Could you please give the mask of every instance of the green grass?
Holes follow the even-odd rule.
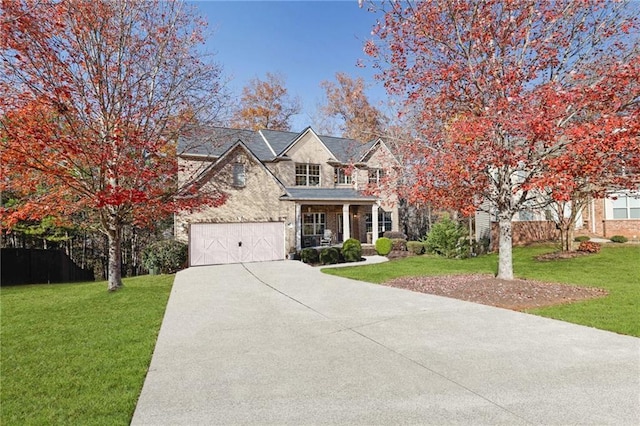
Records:
[[[609,295],[604,298],[526,311],[534,314],[629,335],[640,337],[640,245],[605,245],[599,254],[581,257],[543,262],[536,261],[535,257],[540,254],[555,251],[555,247],[548,245],[514,248],[514,273],[519,278],[525,278],[549,282],[555,282],[587,287],[596,287],[608,290]],[[324,269],[323,272],[375,283],[381,283],[394,278],[405,276],[440,275],[468,273],[497,273],[497,255],[493,254],[475,258],[459,260],[427,256],[411,257],[384,263],[364,266],[332,269]]]
[[[107,293],[105,282],[4,287],[0,290],[1,300],[1,412],[0,423],[5,426],[14,425],[40,425],[71,424],[94,425],[129,425],[150,361],[174,277],[172,274],[124,279],[124,289],[114,293]]]

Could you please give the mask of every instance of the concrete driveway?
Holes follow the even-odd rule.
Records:
[[[177,274],[148,374],[131,424],[136,425],[306,425],[311,424],[362,425],[423,424],[591,424],[640,425],[640,339],[501,309],[330,276],[295,260],[192,268]]]

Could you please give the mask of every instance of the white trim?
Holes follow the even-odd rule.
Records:
[[[590,205],[591,209],[591,223],[592,233],[596,234],[595,211],[595,199],[592,198],[591,201]]]
[[[361,162],[365,162],[365,158],[371,153],[371,154],[376,150],[378,146],[381,146],[385,148],[389,155],[393,158],[397,165],[402,165],[396,156],[387,145],[382,138],[378,138],[370,148],[361,156],[359,161]]]
[[[269,149],[275,158],[277,155],[275,151],[274,151],[272,147],[269,143],[265,136],[263,135],[262,130],[259,130],[258,132]]]

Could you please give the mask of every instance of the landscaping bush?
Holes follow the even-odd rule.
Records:
[[[321,250],[319,256],[320,263],[324,265],[329,264],[334,264],[338,263],[339,259],[339,252],[337,248],[331,247],[326,247]]]
[[[425,249],[424,245],[422,242],[418,241],[409,241],[406,243],[407,247],[408,251],[409,251],[416,255],[420,255],[424,253]]]
[[[469,244],[466,238],[466,228],[445,215],[442,219],[432,226],[431,230],[427,236],[425,242],[426,251],[433,253],[449,258],[458,257],[466,257],[469,253]]]
[[[342,250],[342,254],[346,262],[353,262],[360,261],[362,256],[362,249],[360,241],[352,238],[347,240],[343,243]]]
[[[620,235],[615,235],[610,238],[611,241],[617,243],[624,243],[628,242],[628,238],[624,236]]]
[[[391,252],[392,248],[392,244],[393,246],[391,239],[390,239],[386,237],[382,237],[378,239],[377,240],[375,244],[376,251],[379,255],[384,256],[388,255]]]
[[[396,239],[401,239],[405,240],[407,239],[407,235],[401,232],[393,231],[386,231],[383,233],[383,237],[391,239],[391,240]]]
[[[306,249],[302,249],[301,254],[300,252],[301,259],[304,263],[311,264],[318,263],[319,261],[319,254],[317,250],[313,248],[304,248]]]
[[[599,253],[602,246],[598,243],[588,241],[584,241],[582,242],[581,242],[577,250],[581,252],[595,253]]]
[[[407,251],[407,239],[394,238],[392,240],[391,238],[392,244],[392,251]]]
[[[153,243],[146,247],[142,254],[142,261],[145,268],[152,273],[156,272],[163,273],[173,273],[184,268],[188,257],[188,248],[187,244],[173,240],[166,240]]]
[[[590,237],[588,236],[578,236],[574,238],[575,243],[576,242],[580,242],[589,241],[590,239]]]

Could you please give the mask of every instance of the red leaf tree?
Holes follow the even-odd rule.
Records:
[[[406,147],[412,158],[414,180],[408,190],[414,200],[436,200],[444,207],[456,208],[468,213],[487,206],[497,218],[499,223],[499,254],[498,277],[512,280],[512,221],[515,214],[524,209],[543,208],[555,200],[570,200],[578,186],[593,195],[603,192],[621,170],[638,163],[639,88],[637,4],[614,3],[602,0],[518,1],[479,1],[443,0],[435,2],[394,2],[387,4],[384,18],[374,29],[375,39],[366,43],[365,51],[372,56],[388,91],[404,97],[408,107],[421,116],[420,137]]]
[[[215,205],[224,201],[223,194],[199,194],[193,188],[177,188],[176,138],[183,126],[217,109],[220,92],[218,66],[204,63],[197,54],[205,23],[182,3],[159,1],[10,1],[2,3],[0,46],[1,63],[0,82],[0,140],[2,144],[2,189],[17,195],[21,202],[2,212],[4,225],[10,227],[20,220],[51,216],[66,217],[80,210],[86,211],[109,239],[108,290],[113,291],[121,286],[121,235],[124,224],[154,223],[179,208],[194,208],[202,203]]]

